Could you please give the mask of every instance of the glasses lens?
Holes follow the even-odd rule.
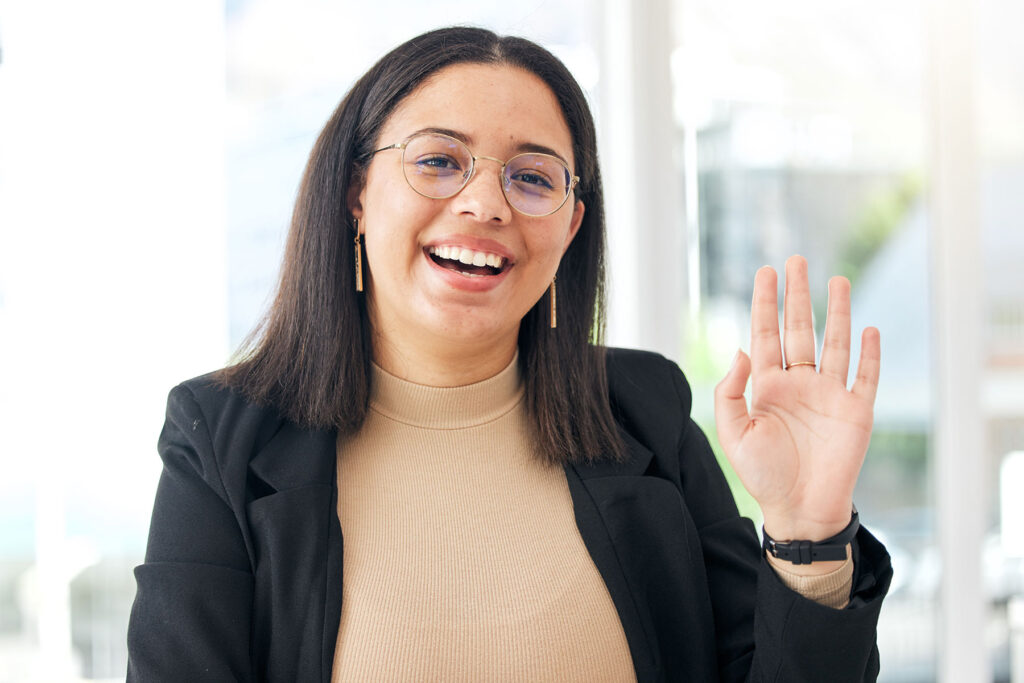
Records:
[[[429,134],[422,134],[409,139],[403,152],[403,165],[405,177],[413,189],[420,194],[432,198],[447,198],[457,193],[467,181],[472,169],[472,156],[468,148],[461,142],[448,136]]]
[[[527,215],[540,216],[547,215],[557,210],[564,203],[570,190],[571,175],[567,167],[558,158],[545,154],[522,154],[511,159],[506,165],[503,180],[504,190],[510,204],[519,211]]]

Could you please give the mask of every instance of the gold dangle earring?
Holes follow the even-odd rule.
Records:
[[[557,323],[557,314],[556,291],[556,278],[554,276],[549,290],[550,308],[550,327],[555,330]]]
[[[354,219],[355,227],[354,249],[355,251],[355,266],[356,288],[357,292],[363,292],[362,262],[362,250],[360,241],[359,224],[358,219]]]

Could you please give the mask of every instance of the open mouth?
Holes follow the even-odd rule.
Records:
[[[444,268],[469,277],[485,277],[498,275],[505,271],[510,265],[508,259],[493,253],[472,250],[461,247],[445,245],[427,248],[428,255],[435,263]]]

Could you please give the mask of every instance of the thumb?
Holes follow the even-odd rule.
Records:
[[[715,388],[714,397],[716,427],[720,444],[730,459],[746,428],[749,421],[749,415],[744,392],[750,373],[751,366],[749,357],[741,350],[739,350],[728,372]]]

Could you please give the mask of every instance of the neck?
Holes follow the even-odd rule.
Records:
[[[481,343],[466,344],[447,340],[434,344],[424,339],[415,344],[404,344],[380,334],[374,334],[374,362],[382,369],[392,375],[416,384],[437,387],[448,387],[463,386],[479,382],[495,376],[507,367],[517,351],[517,335],[510,335],[504,338]]]

